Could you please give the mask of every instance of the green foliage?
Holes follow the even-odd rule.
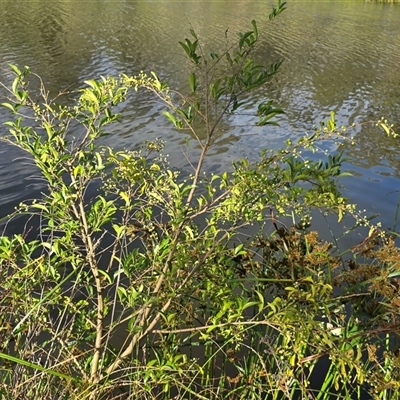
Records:
[[[31,231],[0,239],[1,312],[0,317],[0,393],[4,398],[126,399],[130,398],[255,399],[306,398],[327,399],[333,393],[338,398],[358,397],[362,386],[377,398],[388,399],[398,394],[398,353],[390,343],[399,327],[398,267],[399,255],[393,238],[373,226],[366,241],[352,249],[353,259],[348,265],[310,228],[310,214],[316,210],[336,214],[339,220],[356,212],[339,191],[338,179],[347,174],[342,171],[343,154],[339,153],[320,161],[304,157],[302,152],[314,153],[325,140],[346,141],[343,129],[337,129],[334,116],[313,132],[279,151],[263,150],[258,161],[238,160],[231,170],[219,175],[203,173],[203,161],[219,130],[222,119],[242,106],[244,95],[268,81],[279,70],[279,62],[265,69],[250,58],[261,33],[254,20],[250,31],[240,34],[238,40],[219,55],[212,51],[208,56],[194,30],[181,45],[191,65],[187,95],[174,92],[153,73],[86,81],[74,106],[65,106],[47,98],[44,87],[40,101],[28,91],[28,80],[35,76],[12,65],[15,76],[6,107],[16,116],[6,124],[11,135],[4,140],[26,151],[48,185],[42,198],[20,204],[12,216],[39,217],[40,223]],[[162,142],[144,143],[140,151],[116,150],[101,144],[101,138],[119,120],[114,108],[126,100],[131,89],[151,90],[168,108],[163,114],[177,129],[187,128],[202,149],[193,174],[184,176],[169,165],[162,156]],[[258,125],[277,124],[271,119],[283,112],[267,100],[257,108]],[[311,375],[325,356],[331,359],[325,380],[315,387],[310,384]],[[271,21],[286,8],[280,0],[270,15]],[[294,226],[287,228],[281,218],[291,216]],[[252,227],[254,235],[243,234],[246,227]],[[372,262],[360,264],[359,259],[368,256]],[[35,124],[30,126],[28,115],[34,116]],[[390,129],[384,120],[379,126]]]

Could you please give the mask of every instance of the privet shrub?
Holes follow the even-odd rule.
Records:
[[[225,117],[243,106],[243,96],[267,82],[279,70],[279,62],[265,69],[250,58],[260,38],[257,23],[252,21],[251,28],[219,54],[206,54],[195,32],[181,44],[191,65],[188,94],[173,92],[155,73],[87,81],[74,105],[68,106],[49,99],[43,86],[40,99],[28,91],[29,80],[36,76],[12,65],[15,77],[7,104],[15,117],[6,124],[11,134],[3,139],[27,152],[47,185],[41,198],[21,203],[9,218],[24,216],[33,217],[25,232],[0,238],[0,329],[0,392],[4,399],[201,399],[361,398],[363,394],[382,399],[398,398],[400,353],[393,343],[399,330],[398,251],[393,236],[372,225],[368,237],[348,252],[353,256],[347,264],[335,253],[333,244],[321,241],[309,223],[310,211],[318,209],[341,217],[356,214],[338,189],[342,159],[341,153],[321,161],[302,158],[301,151],[316,151],[324,140],[347,141],[345,131],[336,127],[334,116],[316,130],[278,151],[263,150],[258,161],[238,160],[228,172],[218,175],[203,172],[203,163]],[[101,136],[111,131],[118,118],[115,107],[125,101],[131,89],[152,91],[166,105],[165,115],[177,129],[187,129],[201,150],[192,174],[183,175],[170,166],[162,154],[162,142],[144,143],[141,151],[118,150],[102,145]],[[267,101],[257,108],[258,125],[274,124],[273,117],[282,112]],[[279,2],[270,15],[271,22],[284,10],[285,4]],[[315,382],[313,373],[323,365],[327,367],[322,380]],[[293,227],[282,224],[284,215],[292,217]],[[244,236],[242,227],[252,226],[253,236]],[[378,122],[390,134],[392,129],[383,121]]]

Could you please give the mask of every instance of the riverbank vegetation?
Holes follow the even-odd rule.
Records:
[[[339,181],[345,174],[340,143],[353,140],[345,127],[336,127],[335,115],[298,140],[288,140],[280,151],[263,150],[257,161],[237,160],[230,170],[218,175],[204,171],[204,159],[218,138],[223,120],[246,106],[246,96],[269,81],[279,71],[280,60],[267,67],[259,65],[252,58],[263,30],[252,20],[249,29],[219,52],[207,50],[193,30],[180,44],[188,59],[188,92],[176,93],[154,73],[89,80],[72,106],[63,104],[63,97],[50,99],[42,82],[40,94],[29,91],[29,83],[38,78],[28,70],[12,66],[15,76],[6,106],[16,116],[6,124],[10,135],[3,139],[25,151],[47,187],[41,198],[21,203],[7,219],[22,218],[26,229],[18,234],[0,236],[0,395],[5,399],[339,399],[361,398],[394,399],[400,395],[399,314],[399,250],[396,244],[397,232],[383,230],[343,197]],[[149,91],[166,106],[165,116],[173,126],[187,134],[189,147],[194,145],[200,154],[196,160],[188,158],[192,171],[180,172],[168,163],[161,141],[147,142],[134,151],[109,148],[102,144],[102,136],[111,134],[120,117],[117,112],[133,91]],[[346,251],[338,253],[337,237],[328,242],[321,239],[310,218],[316,211],[333,215],[345,226],[344,235],[360,229],[364,239]],[[255,109],[255,123],[261,127],[276,124],[275,117],[283,112],[268,99]],[[286,7],[280,0],[269,16],[271,24]],[[394,135],[391,127],[382,119],[375,123],[385,134]],[[339,150],[334,154],[326,154],[327,142]]]

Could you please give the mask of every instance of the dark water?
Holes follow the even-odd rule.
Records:
[[[280,119],[281,127],[254,128],[251,124],[252,118],[237,115],[226,121],[224,134],[208,159],[207,167],[215,172],[228,167],[232,161],[243,156],[255,159],[261,149],[268,147],[278,148],[289,137],[297,137],[328,116],[331,110],[336,111],[339,125],[355,123],[356,147],[346,146],[346,153],[352,157],[349,167],[357,177],[345,179],[350,198],[373,213],[380,213],[384,225],[392,225],[398,197],[397,192],[400,172],[399,141],[388,137],[368,122],[383,116],[400,128],[400,5],[358,1],[294,1],[288,1],[288,10],[270,26],[257,54],[258,60],[265,63],[284,60],[281,71],[271,84],[259,91],[249,102],[248,111],[252,111],[258,101],[265,97],[273,99],[288,113]],[[7,85],[12,81],[7,64],[28,65],[41,76],[52,94],[69,87],[75,89],[83,85],[84,80],[102,75],[154,70],[174,88],[183,88],[186,83],[184,58],[178,43],[192,26],[208,47],[218,49],[227,28],[229,36],[247,30],[253,17],[261,27],[267,20],[273,1],[226,1],[64,0],[2,0],[0,14],[0,80]],[[123,120],[106,142],[118,148],[132,148],[144,138],[151,139],[158,137],[166,140],[171,162],[179,168],[185,168],[187,164],[182,154],[184,134],[174,131],[160,114],[162,107],[145,96],[135,95],[125,107]],[[21,199],[37,196],[42,188],[42,182],[31,179],[34,170],[28,160],[18,159],[22,153],[0,142],[0,215],[6,215]],[[5,110],[0,110],[0,123],[8,118]],[[0,134],[6,134],[6,129],[1,127]]]

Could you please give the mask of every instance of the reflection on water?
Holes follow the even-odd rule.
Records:
[[[269,63],[284,59],[280,75],[251,99],[246,112],[253,113],[256,102],[265,97],[274,99],[288,113],[281,121],[281,128],[272,127],[254,128],[251,117],[234,116],[227,120],[223,134],[208,160],[208,168],[214,171],[229,167],[231,161],[243,156],[254,158],[265,147],[279,147],[287,137],[297,136],[319,121],[328,117],[330,110],[336,111],[339,124],[363,123],[384,116],[400,126],[400,45],[400,5],[355,1],[290,1],[288,10],[268,28],[266,36],[257,53],[258,61]],[[141,70],[155,70],[174,87],[181,89],[186,85],[184,57],[177,42],[183,38],[191,25],[196,30],[207,48],[216,50],[224,45],[224,32],[228,28],[228,37],[234,38],[235,32],[245,30],[253,17],[261,25],[267,21],[271,4],[253,1],[171,1],[109,0],[75,1],[65,0],[45,1],[3,0],[0,18],[0,80],[8,84],[12,80],[6,64],[28,65],[44,79],[51,93],[67,87],[78,88],[85,79],[107,74],[135,73]],[[397,189],[400,167],[398,141],[386,137],[372,125],[359,125],[356,131],[357,146],[344,148],[352,158],[350,168],[361,177],[351,181],[349,195],[363,206],[371,206],[383,213],[384,221],[389,224],[398,196],[387,194]],[[134,94],[125,106],[123,119],[106,141],[116,147],[134,147],[144,138],[160,137],[166,140],[171,162],[180,168],[187,168],[183,155],[183,135],[173,130],[160,115],[160,106],[148,96]],[[21,154],[2,143],[0,149],[0,201],[3,216],[18,201],[34,194],[40,187],[27,179],[32,173],[31,167],[13,160]],[[5,111],[0,110],[0,123],[8,118]]]

